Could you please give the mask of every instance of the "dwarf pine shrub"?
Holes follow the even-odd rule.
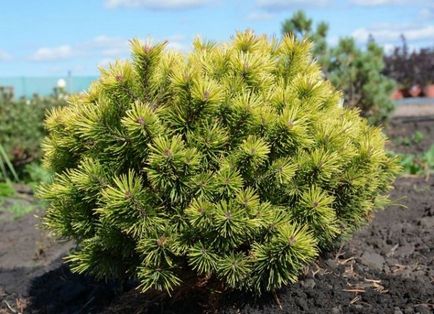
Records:
[[[394,103],[390,97],[395,85],[394,81],[384,75],[385,65],[383,58],[383,48],[377,44],[371,35],[365,49],[360,49],[353,37],[340,38],[334,47],[327,46],[328,23],[322,22],[313,27],[313,20],[305,15],[304,11],[297,11],[282,24],[282,33],[287,34],[293,34],[299,38],[307,38],[313,42],[313,55],[318,61],[325,76],[333,85],[343,92],[344,106],[359,109],[361,115],[367,118],[370,124],[378,125],[386,123],[394,108]],[[403,73],[404,66],[400,66],[398,72]]]
[[[61,237],[75,239],[78,248],[67,258],[74,272],[90,273],[100,278],[136,278],[143,291],[153,288],[169,292],[188,278],[204,278],[221,281],[226,287],[259,292],[273,290],[296,280],[302,268],[314,260],[320,251],[330,247],[365,221],[377,205],[383,202],[396,173],[396,162],[384,152],[384,137],[380,129],[370,126],[353,110],[339,107],[341,94],[321,78],[320,70],[310,57],[310,43],[287,36],[279,41],[246,32],[237,34],[230,43],[223,45],[196,40],[192,51],[186,55],[165,50],[165,44],[149,45],[132,40],[132,61],[118,62],[101,71],[101,76],[84,95],[71,97],[69,106],[52,110],[46,121],[49,134],[44,143],[45,165],[58,174],[53,182],[40,188],[40,196],[49,203],[44,222],[47,227]]]

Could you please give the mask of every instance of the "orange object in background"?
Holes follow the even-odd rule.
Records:
[[[416,97],[420,96],[422,92],[422,88],[418,85],[414,85],[408,90],[410,91],[408,91],[411,97]]]
[[[423,90],[423,94],[425,97],[434,98],[434,84],[428,84],[430,85],[426,85]]]

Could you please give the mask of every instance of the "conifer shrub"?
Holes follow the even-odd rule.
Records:
[[[53,182],[40,188],[39,195],[50,203],[43,223],[59,237],[74,239],[78,247],[66,258],[74,272],[89,273],[99,278],[133,278],[138,280],[141,290],[156,289],[169,292],[190,278],[219,281],[226,287],[259,293],[272,290],[295,281],[301,270],[315,259],[319,252],[333,246],[367,220],[377,206],[383,204],[397,169],[396,161],[384,151],[385,139],[380,129],[370,126],[355,110],[339,107],[341,95],[322,79],[319,68],[311,59],[309,42],[296,40],[288,35],[279,41],[243,31],[225,45],[195,40],[192,51],[186,55],[165,50],[165,44],[143,44],[136,40],[131,41],[132,61],[118,62],[101,71],[101,76],[84,95],[71,97],[69,106],[53,109],[45,123],[49,133],[44,143],[45,165],[57,174]]]

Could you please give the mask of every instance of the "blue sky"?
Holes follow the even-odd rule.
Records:
[[[399,35],[404,32],[411,47],[434,46],[434,0],[239,0],[80,0],[70,1],[48,0],[0,0],[0,76],[50,76],[65,75],[69,70],[74,75],[96,75],[98,65],[104,66],[115,59],[128,57],[128,39],[135,37],[145,39],[150,37],[156,40],[168,40],[173,48],[188,51],[191,41],[198,35],[204,38],[220,41],[228,39],[235,31],[250,28],[257,32],[280,36],[281,22],[298,9],[303,9],[316,21],[326,20],[330,26],[329,41],[334,44],[339,36],[354,36],[360,45],[364,44],[370,32],[388,50],[393,45],[399,43]]]

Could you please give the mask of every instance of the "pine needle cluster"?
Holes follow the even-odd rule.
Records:
[[[75,240],[78,248],[67,257],[73,271],[90,273],[100,278],[136,278],[143,292],[153,288],[169,292],[191,275],[219,280],[227,287],[259,293],[272,290],[295,281],[301,270],[315,259],[319,252],[333,246],[368,219],[372,212],[387,200],[386,196],[397,170],[397,163],[384,150],[385,138],[380,129],[368,125],[356,111],[339,107],[341,94],[322,78],[318,65],[313,62],[310,53],[311,43],[288,36],[279,41],[247,31],[235,35],[228,44],[220,44],[196,40],[190,53],[186,55],[167,50],[164,43],[153,45],[131,40],[132,61],[119,61],[100,71],[101,75],[86,94],[71,97],[68,106],[52,110],[45,123],[49,133],[43,144],[46,167],[57,173],[53,182],[40,188],[39,195],[50,204],[43,223],[58,236]]]

